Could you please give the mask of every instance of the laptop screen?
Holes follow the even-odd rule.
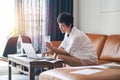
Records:
[[[28,57],[33,58],[37,58],[37,55],[31,43],[23,43],[22,46],[27,56]]]

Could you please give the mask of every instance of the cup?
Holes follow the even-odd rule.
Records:
[[[44,40],[46,41],[44,42],[50,42],[51,37],[49,36],[45,36]]]
[[[47,48],[46,46],[46,42],[50,42],[50,38],[52,38],[50,36],[46,36],[42,39],[44,40],[43,43],[42,47],[41,52],[42,53],[46,52]]]

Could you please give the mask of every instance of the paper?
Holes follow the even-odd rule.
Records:
[[[54,63],[58,61],[63,61],[61,59],[57,59],[55,60],[51,60],[49,61],[48,59],[48,62]]]
[[[39,61],[43,61],[47,62],[54,63],[58,61],[62,61],[62,59],[57,59],[51,58],[47,59],[49,58],[42,58],[44,59],[40,59]]]
[[[94,74],[100,72],[104,71],[103,70],[97,69],[83,69],[79,70],[71,72],[71,73],[78,74],[82,74],[87,75]]]

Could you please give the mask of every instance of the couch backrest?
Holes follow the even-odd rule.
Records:
[[[59,45],[60,45],[62,41],[51,41],[51,42],[55,47],[59,47]]]
[[[103,48],[105,42],[107,38],[107,35],[101,34],[94,34],[86,33],[87,35],[90,39],[94,45],[96,49],[96,52],[99,58],[100,54],[101,56],[101,52]]]
[[[103,48],[105,42],[107,38],[107,35],[101,34],[94,34],[86,33],[87,35],[95,46],[96,50],[96,52],[98,56],[99,57]],[[52,41],[52,44],[57,47],[60,45],[61,41]]]
[[[107,39],[104,46],[103,50],[101,54],[100,59],[105,60],[116,61],[120,61],[120,35],[110,35]]]

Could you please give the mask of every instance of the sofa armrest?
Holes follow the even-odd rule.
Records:
[[[59,45],[60,45],[62,41],[51,41],[51,42],[55,47],[59,47]]]

